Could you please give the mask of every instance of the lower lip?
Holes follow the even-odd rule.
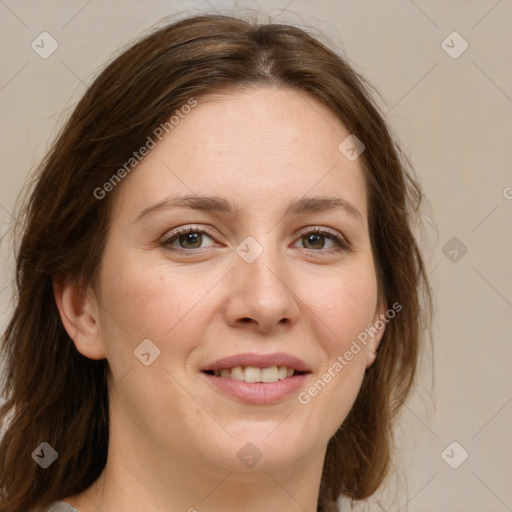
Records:
[[[220,377],[201,372],[213,386],[225,393],[241,400],[244,402],[254,404],[268,404],[277,402],[299,391],[311,373],[304,373],[280,380],[274,383],[250,383],[243,381],[238,381],[230,378]]]

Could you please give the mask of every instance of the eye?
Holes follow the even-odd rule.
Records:
[[[179,228],[168,234],[161,242],[161,246],[170,246],[178,250],[200,249],[205,248],[202,244],[206,239],[212,240],[212,238],[205,229],[200,229],[193,226]]]
[[[350,242],[345,238],[335,231],[327,228],[314,227],[309,229],[301,234],[299,240],[302,240],[302,248],[315,252],[333,252],[345,250],[349,250],[351,246]],[[206,230],[193,226],[187,226],[178,228],[166,235],[159,245],[172,250],[191,252],[213,246],[215,244],[210,244],[210,246],[202,246],[206,239],[213,241],[213,236]],[[332,247],[326,247],[329,243]]]
[[[346,239],[336,232],[325,228],[319,228],[315,227],[303,232],[299,240],[302,240],[302,244],[303,248],[317,252],[320,250],[325,249],[326,241],[324,240],[328,239],[334,247],[327,248],[328,252],[335,251],[347,250],[351,248],[350,244]]]

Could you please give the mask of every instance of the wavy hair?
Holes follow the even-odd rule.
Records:
[[[198,15],[172,22],[146,35],[116,57],[99,75],[81,98],[35,174],[19,214],[20,236],[16,245],[15,306],[2,339],[5,368],[3,391],[5,402],[0,410],[4,431],[0,444],[0,509],[5,512],[41,511],[53,501],[82,492],[97,479],[106,462],[109,436],[108,393],[104,360],[90,360],[79,353],[64,328],[57,309],[52,286],[53,278],[69,274],[85,285],[93,281],[102,256],[114,192],[99,201],[93,192],[104,185],[151,133],[191,98],[261,85],[303,91],[325,104],[366,147],[361,159],[367,191],[369,230],[380,295],[388,304],[399,303],[404,308],[386,327],[376,362],[365,372],[362,386],[349,415],[329,441],[321,481],[318,512],[334,511],[340,495],[359,500],[369,497],[380,487],[389,471],[392,449],[392,421],[407,397],[414,382],[424,329],[430,326],[432,296],[414,227],[423,195],[411,167],[373,98],[373,87],[348,64],[347,60],[318,38],[297,27],[219,15]],[[31,453],[43,440],[56,447],[59,462],[45,471],[32,460]]]

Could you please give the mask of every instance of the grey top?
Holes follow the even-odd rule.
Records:
[[[67,503],[63,501],[56,501],[50,505],[47,512],[79,512],[78,510]]]
[[[47,512],[80,512],[79,510],[73,507],[67,503],[62,501],[56,501],[50,505]],[[341,512],[341,508],[337,509]],[[340,506],[339,502],[337,506]]]

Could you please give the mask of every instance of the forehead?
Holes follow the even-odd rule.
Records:
[[[123,204],[123,211],[141,210],[149,204],[176,193],[227,196],[241,208],[273,208],[272,201],[288,204],[292,200],[305,195],[341,195],[352,203],[356,203],[366,222],[366,196],[363,170],[361,160],[349,161],[337,147],[350,134],[342,122],[323,104],[308,94],[292,90],[266,87],[199,97],[196,106],[180,118],[171,131],[160,140],[122,184],[118,201]]]

